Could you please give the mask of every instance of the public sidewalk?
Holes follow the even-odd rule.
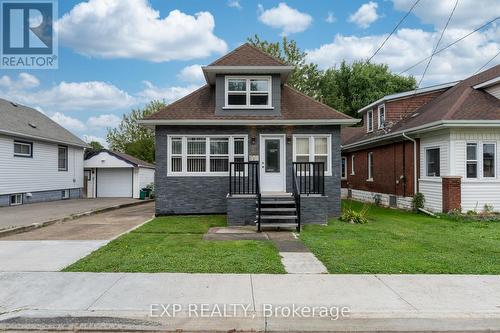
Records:
[[[420,275],[270,275],[190,274],[66,273],[7,273],[0,273],[0,330],[30,329],[111,329],[208,331],[212,330],[277,331],[344,331],[348,330],[379,331],[471,331],[500,330],[500,276]],[[294,307],[317,308],[348,308],[348,316],[334,321],[331,316],[309,318],[288,315],[280,309]],[[210,313],[217,305],[220,311],[226,307],[227,313],[204,317],[202,307],[204,303]],[[174,305],[183,309],[171,318]],[[164,313],[162,305],[169,309],[170,316]],[[242,305],[233,312],[231,305]],[[268,314],[269,306],[277,313]],[[154,317],[150,316],[152,307]],[[248,313],[242,310],[247,307]]]

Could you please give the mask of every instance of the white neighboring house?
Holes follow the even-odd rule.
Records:
[[[140,160],[132,156],[122,153],[103,149],[99,151],[91,153],[85,156],[84,167],[84,190],[86,197],[90,198],[113,197],[118,197],[139,198],[141,189],[154,182],[155,168],[153,164]]]
[[[0,206],[19,205],[29,203],[50,201],[81,197],[83,185],[83,156],[86,143],[65,129],[37,110],[2,99],[0,99]]]

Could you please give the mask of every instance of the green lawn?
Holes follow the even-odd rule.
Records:
[[[368,213],[369,223],[362,225],[353,225],[335,220],[330,221],[329,226],[306,226],[300,236],[303,241],[325,265],[330,273],[424,273],[435,274],[439,273],[456,274],[500,274],[500,222],[471,222],[455,221],[445,218],[439,219],[403,211],[377,207],[372,205]],[[360,210],[364,204],[351,201],[346,201],[342,204]]]
[[[285,273],[277,250],[271,242],[267,241],[203,241],[202,236],[210,227],[227,225],[225,216],[189,216],[187,217],[165,217],[157,218],[132,232],[119,238],[68,267],[63,271],[80,272],[182,272],[191,273]]]

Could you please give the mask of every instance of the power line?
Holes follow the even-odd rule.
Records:
[[[397,29],[402,23],[406,18],[411,13],[414,8],[420,1],[421,0],[416,0],[415,2],[408,11],[402,18],[394,28],[391,32],[382,43],[374,53],[368,60],[369,63],[375,55],[379,52],[388,40],[394,33]]]
[[[499,55],[500,55],[500,50],[497,54],[490,59],[480,68],[474,73],[474,75],[478,73],[484,68],[491,62]]]
[[[434,55],[435,55],[440,43],[449,24],[453,16],[455,11],[458,4],[458,0],[456,0],[454,6],[446,23],[446,24],[443,29],[436,45],[436,46],[433,51],[425,68],[423,73],[417,86],[417,90],[419,88],[424,78],[432,60]]]
[[[440,49],[434,53],[434,55],[438,54],[452,46],[458,43],[476,32],[480,30],[499,19],[500,17],[497,17],[489,21],[465,35],[451,43]],[[414,68],[422,63],[431,57],[432,56],[428,56],[413,65],[398,73],[400,75]]]

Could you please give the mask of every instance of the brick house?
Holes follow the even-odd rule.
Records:
[[[342,133],[342,196],[368,201],[381,200],[382,204],[410,209],[413,195],[417,192],[424,194],[426,200],[425,208],[432,211],[445,212],[456,209],[481,211],[486,204],[500,211],[500,180],[498,154],[500,135],[500,64],[490,69],[459,82],[454,82],[383,97],[358,111],[363,118],[364,126],[344,129]]]
[[[249,44],[245,44],[202,69],[208,84],[140,122],[145,125],[154,127],[156,134],[156,215],[227,213],[228,225],[255,224],[265,226],[292,226],[300,229],[300,223],[326,223],[328,217],[340,215],[340,126],[354,124],[358,121],[310,98],[286,85],[286,81],[293,69]]]

